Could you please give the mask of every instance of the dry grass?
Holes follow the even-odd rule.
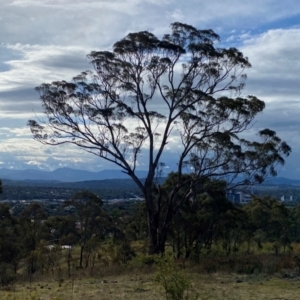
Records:
[[[73,268],[74,277],[70,279],[66,271],[66,265],[64,257],[62,257],[59,270],[46,275],[34,274],[31,286],[25,270],[21,269],[17,282],[9,291],[0,290],[0,300],[112,300],[116,299],[145,300],[161,300],[165,299],[162,288],[154,280],[154,266],[146,262],[146,256],[137,257],[127,265],[115,263],[110,257],[115,253],[109,248],[103,252],[93,270]],[[289,279],[283,279],[279,272],[285,273],[287,271],[298,272],[292,255],[275,256],[268,254],[259,254],[255,255],[245,255],[234,257],[203,257],[200,264],[196,265],[190,261],[176,261],[192,284],[194,289],[199,295],[199,300],[240,300],[285,300],[300,299],[300,277]],[[300,245],[295,245],[296,253],[300,253]],[[76,256],[76,250],[73,255]]]
[[[7,300],[63,300],[79,300],[83,299],[88,300],[106,300],[123,299],[140,300],[165,299],[162,291],[153,280],[153,274],[134,274],[134,272],[130,274],[103,278],[76,279],[73,283],[72,280],[66,280],[62,282],[47,280],[32,283],[31,288],[28,283],[15,285],[11,291],[0,291],[0,299]],[[201,275],[197,273],[188,273],[195,289],[199,294],[201,300],[228,299],[236,300],[241,299],[266,300],[285,299],[291,300],[300,298],[300,278],[287,280],[275,277],[268,277],[260,275],[229,275],[223,274]]]

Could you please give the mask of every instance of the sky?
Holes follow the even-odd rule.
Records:
[[[0,167],[15,169],[37,168],[45,170],[53,170],[60,167],[68,167],[96,171],[115,168],[98,157],[85,153],[80,149],[73,146],[52,147],[43,145],[33,140],[27,124],[28,119],[35,119],[42,111],[40,99],[34,88],[45,82],[51,82],[57,80],[69,80],[84,70],[92,69],[85,56],[94,50],[111,50],[113,44],[131,32],[147,30],[160,37],[170,31],[169,25],[174,22],[186,23],[200,29],[212,29],[219,34],[225,47],[238,47],[249,59],[253,67],[247,71],[248,78],[243,95],[254,95],[266,102],[266,109],[257,118],[250,133],[266,128],[273,130],[292,147],[292,154],[286,160],[286,164],[278,169],[279,176],[300,179],[300,7],[299,0],[254,0],[250,1],[230,0],[188,0],[182,1],[172,0],[0,0]],[[175,165],[177,153],[171,145],[166,149],[165,162],[171,167]]]

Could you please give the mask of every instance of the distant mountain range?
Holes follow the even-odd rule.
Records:
[[[294,179],[290,179],[282,177],[271,177],[273,178],[268,178],[264,181],[263,185],[283,185],[296,186],[300,186],[300,180]]]
[[[105,170],[97,172],[92,172],[84,170],[77,170],[69,168],[60,168],[53,171],[45,171],[33,169],[19,170],[14,170],[3,168],[0,171],[0,178],[4,179],[20,181],[30,180],[31,181],[43,181],[66,182],[89,181],[97,180],[114,179],[129,179],[130,177],[126,174],[125,174],[120,170]],[[137,171],[136,173],[139,178],[145,178],[148,172],[144,171]]]
[[[105,170],[97,172],[93,172],[84,170],[79,170],[68,168],[60,168],[53,171],[45,171],[33,169],[19,170],[14,170],[3,168],[0,171],[0,178],[9,180],[14,181],[36,181],[45,182],[45,181],[54,183],[65,182],[70,182],[95,181],[111,179],[126,179],[131,180],[131,178],[120,170]],[[290,179],[282,177],[267,178],[263,184],[264,185],[281,185],[296,186],[300,186],[300,180]],[[136,173],[139,178],[145,178],[147,174],[147,171],[137,171]]]

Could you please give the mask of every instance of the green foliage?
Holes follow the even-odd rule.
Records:
[[[76,224],[75,221],[73,217],[69,215],[70,216],[50,216],[45,222],[45,231],[47,231],[48,239],[57,242],[62,245],[72,245],[76,244],[77,240]]]
[[[42,206],[37,202],[32,202],[24,208],[19,219],[18,225],[18,229],[20,233],[20,238],[22,245],[22,256],[29,256],[36,255],[36,250],[45,233],[45,227],[43,222],[47,216]],[[32,269],[30,272],[34,273],[37,267],[32,267]]]
[[[65,206],[73,206],[76,212],[72,215],[76,229],[76,233],[78,238],[77,241],[80,246],[80,256],[79,267],[82,268],[83,264],[84,254],[88,254],[87,255],[85,266],[88,267],[90,255],[100,239],[104,238],[107,230],[110,223],[110,219],[108,215],[104,212],[102,208],[103,204],[102,200],[96,195],[89,191],[82,191],[75,194],[70,201],[65,202]]]
[[[240,209],[234,206],[231,202],[226,199],[225,190],[227,185],[226,182],[219,180],[212,180],[204,177],[203,180],[198,182],[193,187],[193,192],[189,199],[185,201],[175,217],[170,230],[170,236],[172,240],[173,251],[177,258],[183,257],[188,258],[192,258],[195,262],[199,262],[202,252],[208,254],[211,250],[212,243],[219,240],[223,243],[224,249],[229,255],[232,252],[236,253],[241,243],[243,242],[244,226],[247,221],[247,214]],[[189,184],[193,181],[193,174],[186,174],[183,176],[186,183],[186,187],[182,188],[178,195],[179,199],[190,188]],[[167,193],[178,176],[176,173],[170,173],[163,187]]]
[[[143,266],[148,265],[146,266],[151,266],[155,264],[156,258],[156,256],[147,254],[139,254],[138,256],[137,254],[135,261],[137,261],[139,265]]]
[[[136,256],[136,254],[134,250],[133,250],[131,246],[130,241],[125,238],[124,238],[122,242],[118,245],[117,250],[117,255],[122,263],[125,264],[126,264]]]
[[[243,210],[232,205],[230,209],[229,209],[222,215],[218,224],[217,232],[217,236],[221,239],[223,249],[228,257],[232,253],[236,254],[239,250],[239,248],[244,241],[245,235],[245,229],[248,221],[247,218],[247,214]]]
[[[6,264],[8,263],[1,262],[0,265],[0,281],[2,288],[4,288],[8,286],[13,283],[16,279],[16,275],[11,264]]]
[[[156,270],[155,281],[163,287],[165,294],[166,300],[194,300],[198,299],[198,294],[193,291],[191,283],[187,277],[187,275],[180,271],[174,260],[171,256],[165,256],[161,257],[157,256],[155,258]]]
[[[246,213],[249,219],[248,221],[248,228],[252,235],[253,239],[257,244],[258,247],[262,248],[262,243],[267,241],[273,243],[272,247],[275,254],[278,255],[282,246],[284,251],[291,249],[291,240],[290,229],[295,228],[295,227],[290,225],[293,223],[297,224],[297,208],[290,210],[282,203],[271,197],[254,197],[252,201],[243,207],[243,209]]]

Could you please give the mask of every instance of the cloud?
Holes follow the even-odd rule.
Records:
[[[253,67],[248,73],[249,78],[247,83],[247,87],[246,91],[255,93],[258,97],[264,97],[268,101],[280,101],[283,103],[287,100],[291,100],[300,101],[299,77],[300,63],[300,29],[279,29],[277,30],[270,30],[262,34],[245,40],[241,49],[246,56],[248,56]]]
[[[69,45],[108,46],[121,37],[128,31],[155,29],[158,33],[163,28],[167,28],[172,21],[183,21],[203,28],[208,26],[232,31],[237,28],[246,27],[253,28],[257,26],[299,14],[300,10],[297,0],[288,0],[281,2],[274,0],[263,1],[257,0],[250,1],[228,0],[195,1],[191,0],[182,1],[168,0],[163,1],[149,0],[80,1],[67,0],[61,1],[50,1],[46,0],[32,1],[27,0],[12,1],[0,0],[1,8],[0,16],[1,20],[0,38],[3,42],[29,44],[50,44]]]
[[[41,105],[38,94],[33,89],[44,82],[50,82],[60,80],[70,80],[82,71],[91,68],[88,62],[85,58],[87,50],[76,46],[76,47],[47,46],[27,45],[15,44],[17,45],[6,45],[5,48],[14,52],[19,52],[21,58],[16,60],[9,60],[5,62],[8,67],[6,71],[0,72],[0,106],[0,114],[5,112],[6,116],[11,115],[12,119],[17,115],[26,113],[30,115],[30,119],[34,117],[34,112],[41,112]]]
[[[39,84],[45,81],[52,81],[67,77],[71,78],[76,75],[80,71],[84,70],[90,67],[88,63],[85,59],[86,54],[86,49],[75,46],[64,47],[60,46],[53,46],[23,45],[19,44],[11,45],[9,44],[4,47],[9,50],[17,51],[22,55],[22,59],[14,60],[9,60],[4,63],[9,66],[9,70],[0,73],[1,82],[5,82],[5,85],[1,85],[0,90],[10,90],[28,85]]]
[[[268,103],[264,113],[259,116],[250,134],[254,134],[257,130],[267,127],[274,129],[296,149],[300,147],[297,129],[300,125],[298,115],[299,108],[300,28],[283,28],[286,20],[290,20],[300,14],[300,7],[297,0],[278,1],[276,0],[256,1],[225,0],[198,1],[190,0],[183,1],[169,0],[116,0],[112,1],[82,0],[0,0],[0,120],[0,159],[5,166],[20,168],[37,167],[47,169],[52,169],[66,164],[73,167],[94,169],[99,163],[99,158],[88,154],[75,147],[47,147],[33,141],[30,137],[29,129],[25,127],[27,120],[41,115],[41,103],[34,88],[44,82],[51,82],[57,80],[69,80],[82,71],[91,68],[85,57],[91,50],[110,49],[114,43],[130,32],[148,30],[160,36],[168,32],[170,23],[178,21],[194,25],[199,28],[211,28],[221,35],[225,46],[240,46],[241,50],[248,56],[253,67],[248,73],[249,78],[244,95],[252,93]],[[180,141],[172,134],[163,161],[172,168],[176,166]],[[146,155],[138,162],[141,167],[147,168]],[[102,160],[100,168],[113,167]],[[295,162],[297,157],[294,152],[289,161]],[[158,107],[156,99],[153,104]]]
[[[18,137],[19,130],[18,133],[11,137],[4,139],[0,139],[0,161],[2,162],[1,167],[12,167],[16,169],[23,169],[35,167],[46,170],[53,170],[63,166],[68,166],[76,169],[100,170],[114,168],[115,166],[104,161],[101,167],[94,167],[99,164],[99,157],[91,155],[82,150],[77,147],[72,147],[71,145],[65,146],[63,145],[55,147],[46,146],[34,141],[31,138]]]
[[[0,28],[0,38],[3,42],[0,50],[3,54],[2,71],[0,75],[0,109],[10,114],[24,112],[39,112],[40,106],[38,97],[33,89],[41,83],[64,79],[68,80],[82,71],[91,67],[85,58],[86,54],[95,49],[109,49],[112,43],[130,31],[145,30],[153,30],[159,34],[169,31],[168,24],[181,18],[184,22],[188,18],[190,23],[201,27],[200,21],[205,20],[203,25],[214,24],[214,20],[236,22],[241,19],[246,20],[248,15],[254,20],[262,13],[273,6],[275,1],[267,1],[260,4],[260,11],[254,14],[257,9],[254,3],[242,3],[235,1],[214,1],[209,5],[205,2],[201,3],[201,12],[200,17],[193,1],[189,0],[183,4],[173,1],[142,1],[138,0],[124,1],[38,1],[20,0],[7,3],[3,1],[3,10],[0,14],[5,26]],[[278,13],[268,15],[263,19],[265,23],[269,18],[280,18],[297,13],[297,10],[290,11],[286,9],[284,4],[276,4],[280,9]],[[246,39],[251,56],[251,61],[256,52],[249,48],[255,41],[248,38],[250,32],[246,32],[239,37]],[[296,86],[295,82],[285,77],[286,83],[282,89],[282,93],[289,91]],[[14,17],[18,19],[18,31],[9,34]],[[260,83],[260,78],[255,73],[250,83]],[[258,58],[258,62],[265,61]],[[65,26],[63,30],[59,26]],[[27,31],[23,35],[22,30]],[[289,1],[291,6],[294,2]]]
[[[280,138],[288,143],[292,148],[292,154],[286,160],[286,166],[281,168],[280,175],[288,177],[299,178],[300,172],[297,168],[300,152],[300,134],[299,136],[300,120],[299,116],[300,108],[300,81],[299,77],[300,63],[300,29],[296,28],[282,29],[271,30],[245,39],[241,48],[244,54],[248,56],[253,67],[248,73],[248,79],[246,89],[244,94],[253,94],[266,102],[266,108],[262,114],[258,116],[252,132],[267,128],[275,130]]]

